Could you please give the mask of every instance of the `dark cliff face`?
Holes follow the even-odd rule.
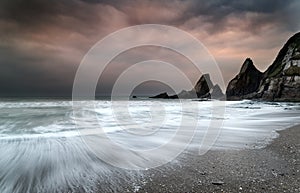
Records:
[[[256,95],[256,98],[261,98],[262,100],[277,101],[300,101],[300,33],[297,33],[289,39],[280,51],[278,55],[272,65],[268,68],[264,74],[264,76]]]
[[[262,80],[263,74],[258,70],[256,68],[253,63],[251,59],[247,58],[243,64],[241,69],[239,73],[235,78],[230,81],[227,87],[226,92],[226,96],[228,100],[239,100],[248,97],[246,96],[254,92],[259,88],[260,82]]]
[[[278,77],[282,76],[288,64],[300,59],[299,57],[300,53],[300,32],[292,36],[285,44],[279,52],[275,60],[270,67],[266,70],[264,74],[264,78]]]
[[[213,86],[212,82],[211,82],[209,74],[205,74],[203,75],[202,75],[200,79],[198,81],[194,87],[194,89],[198,98],[209,98],[206,96],[210,91],[210,90]]]
[[[251,59],[247,58],[243,64],[239,74],[233,79],[229,83],[226,90],[226,96],[228,100],[254,99],[270,101],[300,101],[300,32],[290,38],[280,51],[274,62],[272,64],[264,73],[260,72],[254,65]],[[199,80],[191,91],[183,91],[177,95],[169,96],[165,92],[152,98],[203,98],[224,99],[222,91],[216,84],[214,87],[208,74],[204,74]]]
[[[289,39],[280,51],[277,56],[275,60],[272,64],[264,73],[260,73],[254,66],[252,61],[248,58],[244,63],[240,72],[234,79],[230,81],[226,91],[227,99],[231,100],[248,99],[256,99],[270,101],[300,101],[300,33],[297,33]]]

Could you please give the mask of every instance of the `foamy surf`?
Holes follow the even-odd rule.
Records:
[[[0,192],[5,193],[18,192],[22,193],[45,192],[75,192],[116,191],[125,183],[133,184],[141,176],[143,172],[126,170],[114,167],[97,157],[82,139],[83,130],[89,129],[91,136],[96,135],[100,126],[107,135],[118,143],[129,148],[135,148],[146,149],[158,147],[162,144],[168,143],[176,131],[182,113],[191,119],[200,120],[197,125],[197,130],[189,148],[198,148],[211,120],[223,119],[223,125],[217,140],[212,149],[230,149],[259,148],[264,146],[276,136],[276,130],[283,129],[299,123],[299,115],[300,109],[298,103],[268,103],[247,101],[233,102],[226,102],[226,110],[224,116],[215,116],[211,112],[212,105],[210,101],[201,102],[185,100],[179,105],[177,100],[145,100],[143,101],[130,101],[128,111],[133,121],[128,121],[127,112],[117,111],[118,118],[124,121],[115,122],[110,101],[96,101],[94,108],[89,109],[83,108],[79,117],[75,117],[72,110],[72,102],[67,101],[25,102],[0,102],[0,109]],[[119,153],[123,156],[133,156],[119,152],[113,152],[106,143],[97,142],[104,157],[114,157],[114,153]],[[156,116],[151,110],[152,106],[163,106],[165,117]],[[142,128],[149,136],[141,138],[132,138],[130,134],[138,132]],[[173,147],[180,147],[186,145],[177,140]],[[97,113],[97,119],[92,119],[89,113]],[[117,105],[125,105],[125,101],[117,101]],[[188,107],[183,111],[180,105]],[[188,129],[189,125],[182,125]],[[135,126],[141,124],[141,128]]]

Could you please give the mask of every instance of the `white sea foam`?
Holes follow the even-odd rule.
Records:
[[[212,114],[212,101],[197,102],[199,101],[183,100],[180,104],[179,100],[139,100],[126,102],[121,100],[114,102],[115,107],[127,107],[125,108],[111,108],[111,101],[99,101],[93,102],[93,108],[86,108],[92,105],[82,107],[80,116],[75,116],[72,111],[72,101],[58,101],[36,102],[32,101],[24,102],[0,102],[0,193],[21,192],[63,192],[67,190],[93,192],[96,187],[105,187],[104,191],[111,191],[122,184],[122,180],[127,181],[133,180],[137,173],[123,170],[114,167],[96,157],[81,139],[82,131],[89,129],[91,138],[101,127],[110,139],[128,148],[149,149],[158,147],[163,144],[168,143],[176,131],[181,121],[182,113],[191,120],[198,120],[196,133],[189,147],[198,148],[208,126],[212,120],[224,120],[219,137],[212,149],[228,149],[259,148],[265,146],[270,140],[276,136],[276,130],[283,129],[299,123],[300,107],[298,103],[270,103],[247,101],[226,102],[226,110],[223,116]],[[115,153],[107,144],[99,142],[99,147],[104,156],[113,158]],[[182,146],[181,141],[175,141],[174,148]],[[192,125],[185,121],[183,127],[187,129]],[[141,134],[142,130],[143,137],[130,137],[134,134]],[[130,156],[121,152],[117,152],[123,156]],[[97,114],[95,118],[90,114]],[[163,160],[163,155],[156,155],[161,157]]]

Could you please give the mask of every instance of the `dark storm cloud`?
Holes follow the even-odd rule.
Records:
[[[81,33],[85,35],[89,35],[96,30],[92,24],[101,21],[102,19],[98,13],[97,14],[98,10],[92,6],[80,1],[72,0],[53,0],[49,1],[45,0],[20,0],[14,1],[4,0],[0,2],[0,20],[17,25],[19,31],[17,35],[24,33],[22,32],[32,33],[41,31],[43,33],[47,33],[48,28],[54,28]]]
[[[228,24],[226,21],[232,17],[238,17],[244,20],[247,24],[247,28],[243,29],[255,33],[264,25],[271,23],[276,23],[289,30],[295,30],[295,24],[297,28],[299,25],[296,19],[299,14],[297,11],[290,13],[289,14],[289,10],[293,8],[292,6],[299,7],[299,2],[296,0],[288,0],[284,1],[280,0],[249,0],[245,1],[237,0],[223,0],[209,1],[202,0],[198,1],[193,1],[190,5],[188,12],[183,19],[184,20],[195,17],[204,17],[206,22],[214,24],[214,26],[208,30],[211,32],[222,32],[226,28]],[[249,13],[253,15],[253,17],[249,17]]]
[[[8,0],[4,0],[0,2],[1,9],[0,13],[2,18],[8,19],[24,25],[30,25],[28,26],[41,24],[53,21],[54,18],[60,15],[63,15],[72,17],[76,17],[80,19],[91,19],[90,15],[80,11],[80,7],[85,5],[79,1],[67,0],[53,0],[49,1],[45,0],[20,0],[12,1]]]
[[[49,1],[43,0],[18,0],[16,1],[4,0],[0,2],[0,17],[17,23],[25,27],[43,26],[49,23],[54,23],[58,25],[61,20],[61,16],[69,17],[90,23],[94,22],[101,18],[101,13],[97,13],[93,6],[96,5],[109,5],[123,12],[134,20],[139,20],[136,18],[138,10],[147,14],[147,7],[150,11],[151,6],[155,8],[157,12],[151,12],[152,18],[145,18],[141,17],[142,20],[148,20],[150,21],[157,16],[163,17],[164,8],[173,9],[172,12],[182,10],[181,14],[178,18],[174,17],[172,22],[178,24],[182,23],[191,18],[204,16],[207,22],[219,23],[229,16],[242,15],[249,12],[263,14],[273,16],[267,19],[263,18],[257,18],[257,21],[253,21],[254,25],[260,22],[270,22],[271,18],[275,21],[280,22],[284,25],[292,24],[291,26],[295,25],[294,21],[290,22],[291,17],[287,13],[287,9],[293,9],[292,4],[299,5],[297,0],[258,0],[250,0],[246,1],[234,0],[215,0],[211,1],[203,0],[195,0],[187,1],[169,0],[165,1],[153,0],[139,1],[121,0],[81,0],[53,0]],[[78,26],[67,26],[66,27],[78,29]],[[277,17],[281,12],[283,14],[281,15]],[[297,12],[293,12],[293,14],[297,14]]]
[[[278,0],[258,0],[260,1],[254,0],[249,0],[245,1],[237,0],[225,0],[209,1],[202,0],[198,1],[194,1],[193,4],[194,9],[191,10],[197,14],[208,14],[206,15],[214,14],[212,15],[217,14],[218,16],[222,16],[230,14],[232,11],[237,12],[242,12],[249,11],[254,12],[273,13],[273,12],[281,9],[290,4],[293,0],[284,0],[286,1]]]
[[[247,20],[252,20],[248,22],[250,24],[248,30],[256,32],[255,29],[267,23],[274,22],[282,25],[292,30],[298,29],[299,25],[297,19],[300,15],[297,10],[300,4],[297,0],[249,0],[245,1],[237,0],[213,0],[209,1],[205,0],[165,0],[167,1],[153,0],[139,1],[125,0],[121,1],[115,0],[82,0],[85,2],[96,4],[108,4],[128,14],[135,23],[136,24],[151,20],[151,18],[142,18],[139,20],[136,16],[135,12],[140,8],[155,7],[157,12],[153,12],[152,17],[152,21],[156,21],[155,16],[157,13],[161,17],[161,13],[165,8],[172,9],[173,12],[180,10],[180,17],[168,20],[169,24],[180,25],[191,18],[198,17],[203,17],[206,22],[215,24],[213,31],[217,32],[223,30],[223,29],[227,23],[223,21],[229,18],[227,17],[241,17]],[[247,18],[247,13],[261,14],[260,17],[252,18]],[[162,23],[164,22],[161,18]],[[144,14],[148,16],[150,15]]]
[[[44,93],[54,95],[70,93],[76,69],[85,52],[91,47],[93,43],[107,33],[107,29],[101,30],[101,24],[106,25],[110,21],[109,13],[114,14],[112,7],[95,7],[80,1],[63,1],[59,0],[49,1],[31,0],[21,1],[0,1],[0,8],[0,95],[32,95]],[[109,18],[102,17],[98,11],[103,11]],[[123,26],[116,21],[118,28]],[[112,28],[108,30],[115,30],[116,26]]]
[[[245,1],[237,0],[168,0],[164,1],[154,0],[135,1],[127,0],[1,0],[0,4],[0,95],[10,94],[51,93],[68,93],[72,88],[72,82],[77,68],[82,58],[91,46],[109,33],[130,25],[149,23],[156,23],[176,26],[187,31],[203,42],[222,66],[225,78],[227,82],[238,70],[243,59],[247,57],[253,57],[259,68],[264,69],[273,59],[284,42],[300,28],[299,14],[300,1],[294,0],[249,0]]]
[[[10,47],[6,46],[6,48],[0,47],[0,54],[9,57],[0,57],[0,81],[1,95],[21,95],[19,96],[28,95],[57,95],[57,93],[65,94],[71,91],[70,84],[72,84],[73,77],[75,73],[75,69],[64,68],[69,64],[61,58],[57,58],[57,54],[48,52],[47,56],[42,54],[37,54],[35,55],[24,52],[19,52]]]

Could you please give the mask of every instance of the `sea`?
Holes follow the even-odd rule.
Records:
[[[187,99],[180,100],[156,99],[149,99],[145,97],[139,97],[135,99],[121,98],[112,100],[108,98],[90,101],[74,101],[67,99],[47,99],[43,98],[35,99],[12,99],[8,98],[0,100],[0,193],[69,192],[90,192],[117,191],[122,184],[128,182],[133,184],[143,175],[143,171],[166,164],[181,164],[176,160],[177,156],[196,149],[198,153],[194,156],[200,156],[211,150],[227,150],[256,149],[263,148],[279,135],[276,131],[285,129],[300,123],[300,103],[280,102],[267,102],[246,100],[240,101],[202,101]]]

